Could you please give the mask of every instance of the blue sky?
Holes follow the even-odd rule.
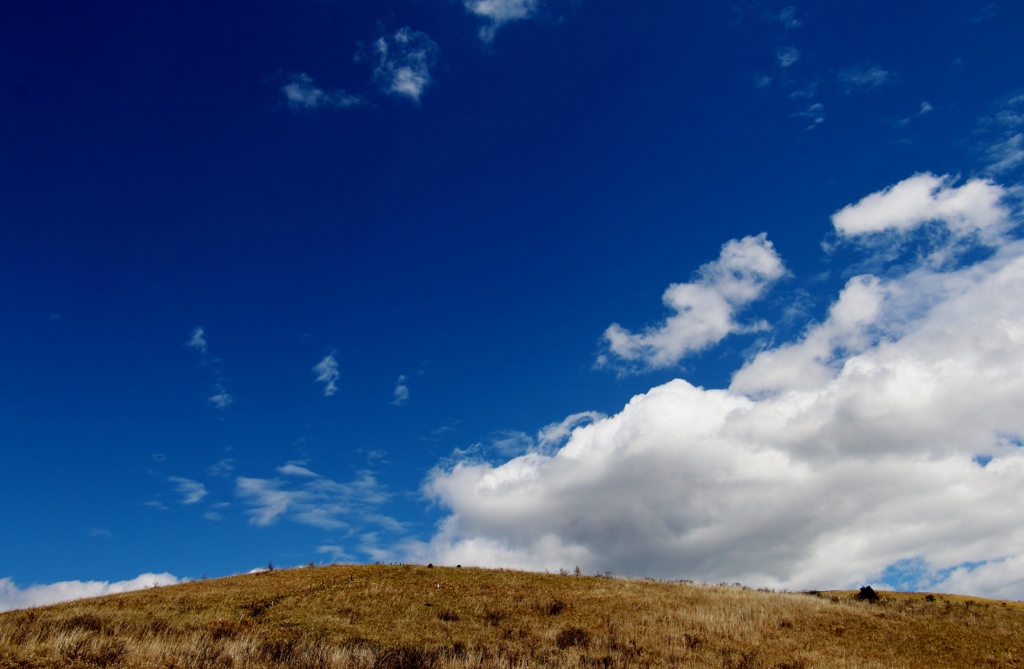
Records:
[[[76,5],[45,1],[4,7],[0,25],[0,225],[0,509],[0,609],[49,601],[57,590],[80,594],[313,561],[429,561],[552,569],[822,588],[872,583],[1024,598],[1023,421],[1024,291],[1016,292],[1024,150],[1024,7],[1012,2],[709,3],[511,0]]]

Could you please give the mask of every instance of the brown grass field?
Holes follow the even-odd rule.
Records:
[[[1024,667],[1024,605],[945,595],[882,593],[878,602],[859,601],[852,592],[777,593],[732,586],[508,571],[399,565],[336,565],[282,570],[189,583],[0,614],[0,667],[259,668],[461,669],[471,667],[706,667],[740,669]]]

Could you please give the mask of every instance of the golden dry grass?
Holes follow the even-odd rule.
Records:
[[[59,667],[198,668],[302,668],[459,669],[471,667],[706,667],[742,669],[1024,667],[1024,611],[1018,605],[968,598],[883,593],[880,603],[860,602],[850,593],[801,594],[762,592],[736,587],[669,582],[419,566],[336,566],[284,570],[190,583],[0,615],[0,668]]]

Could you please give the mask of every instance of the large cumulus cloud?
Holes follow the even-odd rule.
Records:
[[[1005,188],[977,179],[955,188],[950,178],[917,175],[837,212],[832,224],[843,243],[871,248],[869,236],[885,233],[891,247],[920,229],[946,229],[949,235],[929,235],[933,253],[918,254],[909,268],[851,277],[822,322],[809,324],[799,340],[760,352],[737,371],[728,389],[703,389],[679,378],[635,397],[617,414],[575,426],[559,448],[537,449],[498,465],[465,459],[433,471],[426,484],[427,494],[451,511],[431,541],[413,548],[414,555],[436,561],[543,569],[579,565],[585,570],[798,588],[834,588],[861,585],[912,564],[909,586],[1024,599],[1024,243],[1009,235],[1014,223]],[[973,236],[972,248],[964,247],[964,230],[999,231]]]

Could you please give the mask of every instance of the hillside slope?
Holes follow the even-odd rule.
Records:
[[[1019,605],[967,598],[882,593],[879,602],[858,601],[851,593],[794,594],[755,591],[737,586],[707,586],[688,583],[422,566],[339,565],[282,570],[203,581],[0,614],[0,667],[324,668],[345,667],[398,669],[484,667],[706,667],[744,669],[999,667],[1024,667],[1024,612]]]

